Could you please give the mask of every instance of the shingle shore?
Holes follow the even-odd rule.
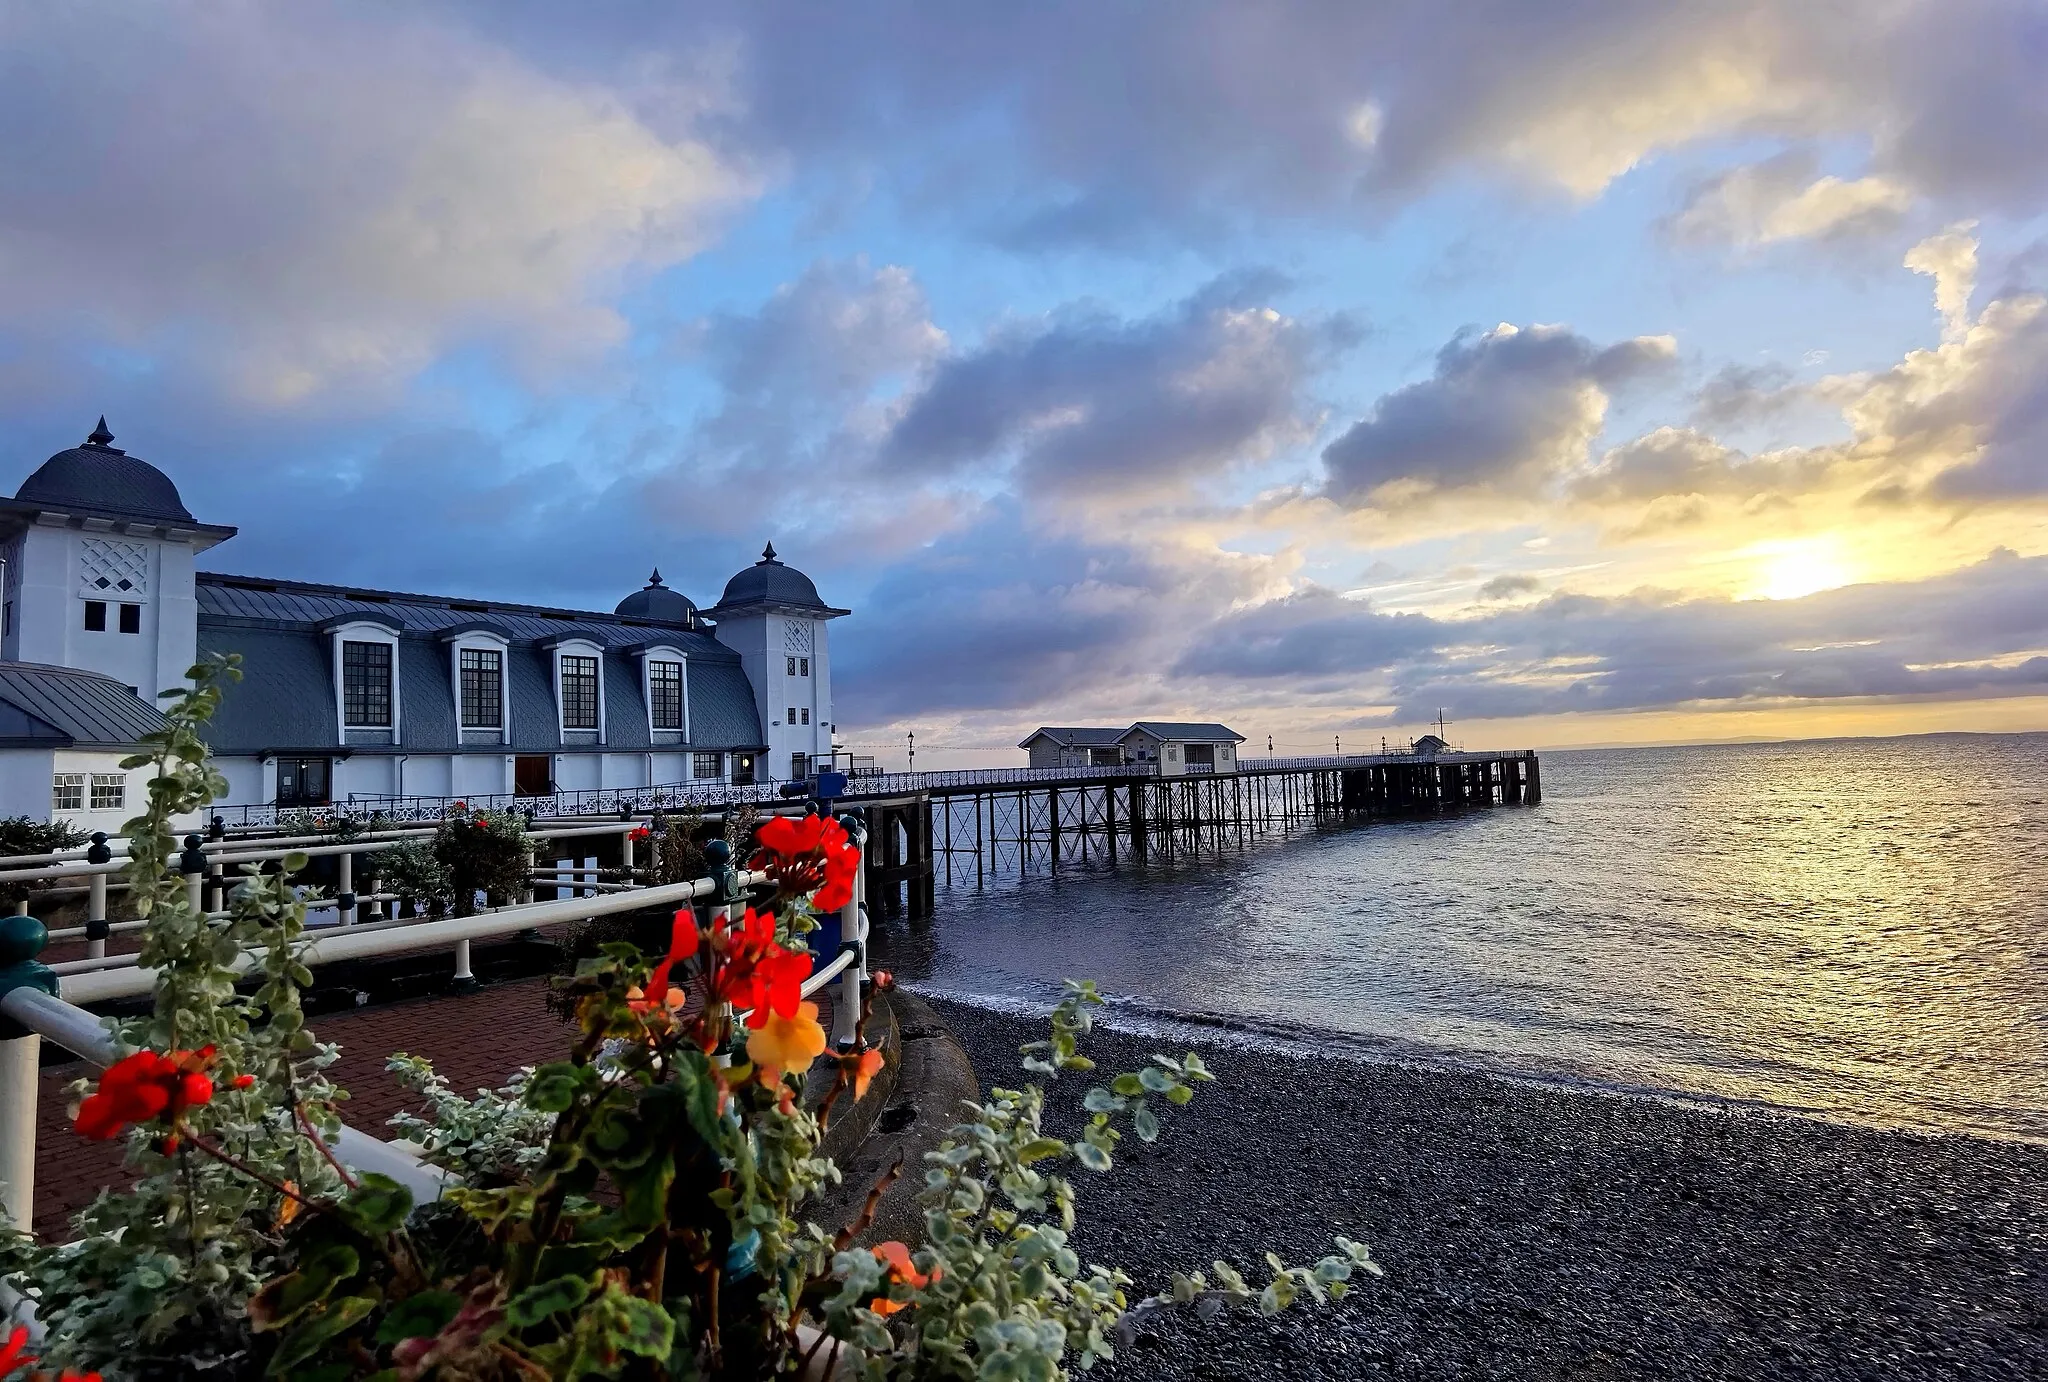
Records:
[[[2048,1379],[2048,1148],[1967,1138],[1925,1137],[1510,1083],[1477,1075],[1266,1055],[1234,1047],[1196,1047],[1218,1076],[1150,1148],[1127,1138],[1109,1176],[1074,1170],[1082,1194],[1078,1245],[1085,1258],[1124,1266],[1149,1294],[1174,1267],[1202,1267],[1219,1255],[1250,1269],[1269,1246],[1292,1262],[1313,1262],[1336,1232],[1368,1242],[1389,1273],[1346,1302],[1263,1320],[1242,1311],[1209,1325],[1180,1314],[1151,1316],[1137,1347],[1094,1375],[1108,1379],[1495,1379]],[[934,1002],[988,1084],[1017,1081],[1016,1045],[1044,1034],[1039,1020]],[[1137,1067],[1161,1042],[1099,1030],[1086,1049],[1109,1071]],[[1075,1109],[1089,1081],[1070,1077],[1055,1088],[1054,1107]]]

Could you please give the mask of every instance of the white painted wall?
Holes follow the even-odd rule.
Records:
[[[652,779],[651,785],[661,785],[687,782],[691,780],[691,765],[689,754],[672,752],[664,753],[658,752],[650,755]]]
[[[560,791],[598,789],[601,785],[601,762],[603,755],[595,753],[559,753],[554,758],[554,779]]]
[[[505,756],[499,753],[450,755],[451,793],[458,796],[503,794],[512,791],[509,769]]]
[[[255,756],[224,756],[213,759],[214,765],[228,781],[228,792],[219,805],[265,805],[274,798],[274,769]]]
[[[336,759],[333,764],[332,800],[345,805],[351,793],[370,795],[396,795],[396,756],[358,754],[347,759]]]
[[[406,757],[403,767],[404,786],[402,794],[410,796],[454,796],[450,760],[448,755],[411,755]]]
[[[48,749],[13,748],[0,750],[0,816],[25,816],[44,821],[50,820],[52,806],[52,780],[54,753]]]
[[[600,769],[601,785],[606,788],[638,788],[652,785],[648,778],[648,754],[643,752],[609,753],[603,755]]]

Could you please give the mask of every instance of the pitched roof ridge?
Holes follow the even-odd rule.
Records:
[[[235,582],[273,586],[280,594],[327,595],[346,600],[368,595],[390,600],[447,608],[454,604],[488,606],[487,614],[531,614],[566,617],[626,626],[669,627],[638,616],[621,616],[614,612],[578,610],[566,607],[536,605],[485,598],[397,591],[360,584],[341,584],[219,572],[195,572],[195,582],[199,584],[223,584]]]

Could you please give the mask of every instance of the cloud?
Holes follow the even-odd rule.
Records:
[[[1342,338],[1341,329],[1309,327],[1258,303],[1270,279],[1225,280],[1154,316],[1131,320],[1085,304],[999,326],[984,341],[940,360],[924,386],[905,405],[879,455],[889,472],[917,476],[973,470],[986,476],[1008,470],[1018,492],[1105,493],[1173,490],[1306,437],[1312,426],[1300,394],[1326,346]]]
[[[1542,583],[1538,578],[1526,574],[1510,573],[1490,578],[1479,587],[1478,596],[1483,601],[1500,601],[1540,591]]]
[[[455,346],[488,340],[531,369],[590,357],[626,335],[609,299],[622,276],[686,259],[711,240],[729,209],[751,196],[757,179],[685,127],[657,131],[606,86],[562,79],[473,33],[420,14],[317,3],[284,7],[234,2],[134,10],[98,5],[13,9],[0,24],[6,56],[0,56],[0,188],[0,331],[51,348],[176,358],[179,367],[258,407],[311,403],[338,391],[369,390],[383,398]],[[707,103],[718,95],[715,72],[693,79]]]
[[[1945,336],[1952,338],[1964,332],[1969,326],[1969,299],[1974,289],[1978,265],[1976,236],[1972,235],[1976,222],[1964,220],[1918,243],[1905,255],[1904,266],[1912,271],[1930,276],[1935,280],[1935,305],[1945,324]]]
[[[1193,637],[1176,670],[1205,678],[1214,695],[1257,697],[1277,682],[1307,690],[1333,680],[1348,684],[1351,704],[1382,702],[1392,707],[1378,723],[1397,724],[1431,718],[1441,706],[1468,719],[1684,707],[1711,707],[1854,698],[2041,694],[2048,682],[2048,560],[2001,552],[1971,566],[1931,579],[1847,587],[1795,600],[1686,599],[1652,593],[1603,598],[1561,593],[1538,602],[1462,619],[1390,614],[1325,591],[1305,592],[1232,611]]]
[[[1532,8],[1518,0],[1484,0],[1452,8],[1417,0],[1301,4],[1252,12],[1231,4],[868,5],[853,10],[772,1],[676,8],[625,5],[569,19],[552,7],[478,9],[497,31],[517,31],[527,51],[571,50],[589,65],[712,42],[730,46],[747,116],[733,126],[759,153],[827,166],[852,183],[878,178],[922,212],[962,216],[999,234],[1008,226],[1131,248],[1157,243],[1145,228],[1211,234],[1256,215],[1357,217],[1400,204],[1475,169],[1584,199],[1665,152],[1715,140],[1867,141],[1871,167],[1859,178],[1809,180],[1779,228],[1785,235],[1886,209],[1905,194],[2026,214],[2048,187],[2048,112],[2036,98],[2045,20],[2027,0],[1905,0],[1870,11],[1756,0],[1647,6],[1616,0]]]
[[[1060,719],[1089,712],[1129,716],[1134,702],[1176,709],[1181,692],[1158,676],[1188,632],[1216,610],[1266,593],[1268,564],[1127,541],[1085,539],[1043,529],[1013,502],[988,509],[973,526],[939,540],[887,570],[834,644],[842,715],[851,722],[894,722],[915,714],[996,715],[1039,709]]]
[[[1329,496],[1349,506],[1396,507],[1447,491],[1486,486],[1526,492],[1582,464],[1587,448],[1605,420],[1609,389],[1664,367],[1676,356],[1672,338],[1645,336],[1603,347],[1563,327],[1539,325],[1523,329],[1504,324],[1480,335],[1458,335],[1439,352],[1433,376],[1380,397],[1370,415],[1354,425],[1323,451]]]
[[[1749,248],[1790,240],[1816,240],[1874,233],[1894,226],[1913,203],[1912,190],[1896,180],[1876,174],[1848,181],[1832,175],[1816,177],[1813,156],[1803,151],[1792,151],[1765,162],[1739,167],[1710,178],[1692,188],[1682,209],[1665,223],[1666,232],[1681,242],[1720,244]]]
[[[1692,418],[1696,425],[1709,428],[1737,426],[1769,419],[1783,412],[1800,397],[1792,387],[1794,372],[1781,364],[1771,363],[1759,366],[1728,365],[1716,372],[1696,394]]]

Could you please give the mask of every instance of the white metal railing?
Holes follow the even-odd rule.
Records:
[[[19,984],[23,968],[39,968],[33,957],[9,966],[0,954],[0,983],[13,976],[18,984],[0,992],[0,1221],[26,1230],[32,1222],[40,1045],[45,1038],[101,1069],[121,1055],[102,1019],[78,1005],[153,992],[157,972],[134,965],[56,976]],[[709,878],[600,896],[520,904],[469,917],[355,927],[345,932],[329,931],[306,941],[300,955],[307,965],[453,946],[457,978],[468,978],[471,942],[557,923],[661,906],[690,905],[717,894],[719,883]],[[841,950],[817,968],[801,987],[807,999],[835,983],[831,1040],[843,1050],[856,1040],[867,966],[868,919],[864,905],[866,863],[863,832],[855,830],[854,841],[861,853],[852,897],[840,912]],[[386,1142],[344,1125],[334,1147],[338,1158],[355,1169],[390,1175],[423,1199],[437,1198],[450,1175],[419,1161],[410,1144]],[[733,880],[740,889],[765,881],[765,874],[738,870]],[[258,958],[245,950],[233,965],[239,973],[254,968]],[[11,1304],[19,1317],[25,1302],[0,1302],[0,1318]],[[55,996],[35,985],[55,980]]]

